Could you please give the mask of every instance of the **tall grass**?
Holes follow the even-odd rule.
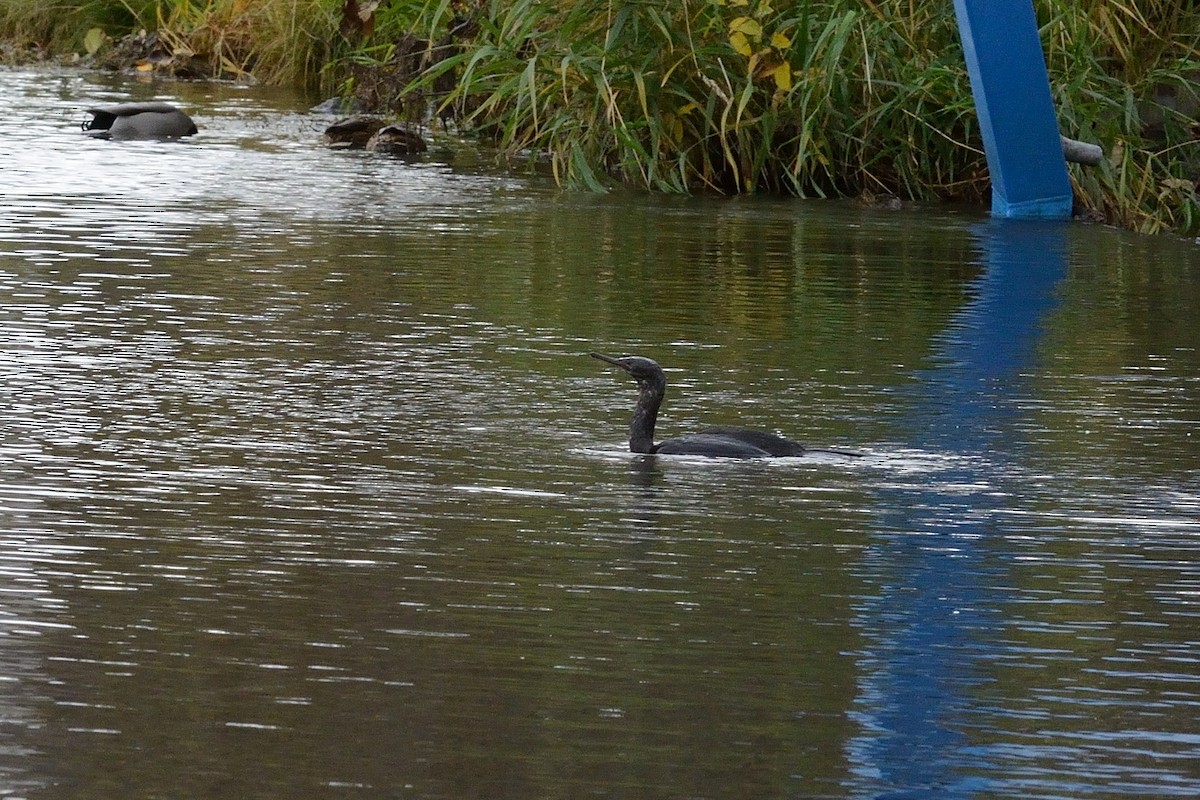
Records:
[[[18,45],[35,45],[57,52],[81,47],[86,31],[94,27],[116,30],[127,31],[135,26],[139,17],[152,7],[154,3],[140,0],[97,2],[93,0],[61,0],[57,2],[33,0],[0,0],[0,35],[6,42]]]
[[[101,30],[114,39],[142,30],[155,31],[174,51],[195,58],[206,74],[225,78],[250,77],[273,83],[314,83],[339,43],[337,34],[341,5],[333,0],[0,0],[0,37],[18,44],[36,43],[52,51],[84,52],[89,30]]]
[[[214,74],[325,86],[349,86],[373,66],[402,83],[391,96],[423,107],[432,100],[463,129],[491,137],[511,157],[548,158],[562,183],[599,189],[615,181],[663,191],[782,192],[805,196],[894,195],[906,198],[986,202],[989,183],[952,4],[899,0],[401,0],[356,5],[370,17],[343,36],[345,0],[0,0],[0,36],[51,41],[78,49],[85,30],[99,25],[114,36],[143,27],[207,61]],[[1100,168],[1070,167],[1079,205],[1108,221],[1144,231],[1200,232],[1196,179],[1200,171],[1196,119],[1200,106],[1200,14],[1176,0],[1034,0],[1063,134],[1101,144],[1110,156]],[[414,58],[413,45],[425,48],[426,58]],[[451,27],[470,34],[446,38]]]
[[[1047,0],[1042,17],[1048,64],[1061,126],[1066,134],[1102,143],[1109,155],[1105,163],[1093,170],[1072,167],[1072,179],[1079,201],[1111,223],[1150,233],[1170,230],[1193,235],[1200,233],[1200,204],[1195,189],[1200,170],[1200,144],[1197,120],[1200,102],[1200,16],[1188,5],[1166,0],[1081,0],[1077,2]]]
[[[971,97],[952,14],[914,1],[773,3],[768,0],[685,0],[673,3],[598,1],[484,3],[478,37],[459,55],[436,66],[423,80],[453,70],[459,79],[444,103],[464,109],[466,122],[493,129],[510,152],[548,152],[558,176],[567,183],[597,187],[609,176],[660,190],[683,191],[705,188],[728,192],[783,191],[805,196],[878,193],[979,200],[986,186]]]
[[[485,6],[479,36],[462,54],[437,66],[436,71],[456,70],[460,78],[446,102],[468,109],[467,122],[493,127],[509,151],[549,152],[560,180],[595,187],[610,174],[642,186],[677,192],[708,188],[724,192],[776,191],[823,198],[832,194],[895,193],[914,198],[983,199],[987,181],[953,15],[915,2],[788,2],[777,7],[767,0],[686,0],[677,4],[583,0],[579,2],[493,2]]]
[[[596,187],[609,177],[670,192],[706,187],[725,192],[783,191],[806,196],[873,194],[982,201],[988,196],[985,162],[952,6],[911,0],[812,1],[736,0],[524,2],[510,1],[480,4],[480,33],[461,54],[435,68],[456,73],[457,83],[444,102],[465,110],[467,123],[491,129],[511,152],[546,152],[564,183]],[[1038,0],[1037,7],[1063,134],[1100,143],[1110,156],[1100,169],[1071,167],[1078,204],[1110,222],[1141,230],[1200,233],[1196,177],[1200,172],[1196,119],[1200,110],[1200,14],[1170,0]],[[437,13],[424,21],[436,29]]]
[[[775,0],[682,0],[672,3],[602,0],[546,2],[486,0],[479,5],[479,35],[454,58],[441,63],[417,82],[426,84],[443,71],[458,77],[444,103],[462,110],[465,122],[493,132],[509,153],[547,153],[561,181],[598,188],[608,177],[668,192],[709,188],[725,192],[781,191],[806,196],[893,194],[908,198],[986,201],[988,188],[985,162],[952,6],[905,0],[779,2]],[[1070,167],[1080,205],[1111,222],[1142,230],[1200,231],[1195,179],[1200,167],[1196,140],[1200,62],[1200,15],[1168,0],[1039,0],[1037,7],[1063,134],[1099,143],[1110,153],[1106,164],[1097,170]],[[422,24],[436,29],[447,4],[429,3]]]

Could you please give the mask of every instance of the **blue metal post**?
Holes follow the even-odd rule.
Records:
[[[992,185],[992,216],[1015,218],[1070,218],[1072,206],[1072,192],[1066,167],[1043,54],[1031,0],[954,0],[955,8],[986,153]]]

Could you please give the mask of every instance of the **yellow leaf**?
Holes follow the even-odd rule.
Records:
[[[744,7],[749,6],[749,0],[730,0],[729,6],[734,7]]]
[[[756,13],[759,18],[766,18],[773,10],[771,4],[771,0],[760,0]]]
[[[749,38],[756,40],[760,39],[762,35],[762,29],[760,24],[752,18],[743,16],[735,18],[730,24],[729,28],[731,32],[740,32]]]
[[[745,56],[750,56],[753,50],[746,37],[741,31],[734,31],[730,36],[730,43],[734,50]]]
[[[84,37],[84,47],[87,54],[94,55],[104,44],[109,39],[102,29],[94,27],[88,30]]]
[[[777,67],[772,74],[777,87],[780,91],[787,92],[792,88],[792,71],[790,65],[785,62]]]
[[[1184,179],[1172,178],[1166,178],[1161,183],[1162,188],[1158,196],[1159,202],[1169,202],[1172,195],[1177,193],[1184,195],[1195,195],[1196,185],[1193,181]]]
[[[683,122],[674,115],[668,113],[663,115],[661,119],[661,126],[668,139],[677,143],[681,141],[683,136]]]
[[[694,101],[691,101],[680,108],[677,113],[681,117],[685,115],[698,108],[699,104]]]
[[[773,47],[781,50],[790,46],[791,40],[785,35],[779,32],[775,32],[771,37],[770,42]]]

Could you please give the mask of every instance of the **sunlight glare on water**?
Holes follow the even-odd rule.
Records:
[[[413,161],[324,148],[309,99],[256,86],[146,82],[74,71],[5,71],[11,107],[0,123],[0,397],[6,410],[0,432],[0,795],[55,798],[503,797],[1092,798],[1194,797],[1200,789],[1200,438],[1200,260],[1191,244],[1087,226],[1010,225],[958,209],[871,210],[852,203],[573,194],[498,169],[463,145],[440,142]],[[636,385],[586,354],[649,355],[665,365],[669,386],[660,437],[733,421],[858,454],[755,461],[633,456],[625,448]],[[85,107],[127,99],[168,99],[192,112],[202,131],[183,142],[98,142],[79,132]]]

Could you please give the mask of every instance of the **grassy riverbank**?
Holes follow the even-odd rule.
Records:
[[[137,68],[311,85],[354,94],[401,116],[422,117],[431,103],[462,129],[487,136],[512,157],[546,153],[563,183],[596,188],[614,179],[662,191],[783,192],[806,196],[860,196],[987,202],[987,174],[952,6],[899,0],[618,2],[614,0],[219,0],[0,0],[0,36],[27,51],[90,53],[101,62],[129,34],[144,29],[157,32]],[[1091,216],[1137,230],[1200,234],[1200,205],[1196,193],[1200,151],[1195,139],[1200,71],[1200,14],[1170,0],[1037,0],[1036,5],[1063,134],[1103,145],[1109,159],[1100,168],[1070,167],[1079,203]]]

